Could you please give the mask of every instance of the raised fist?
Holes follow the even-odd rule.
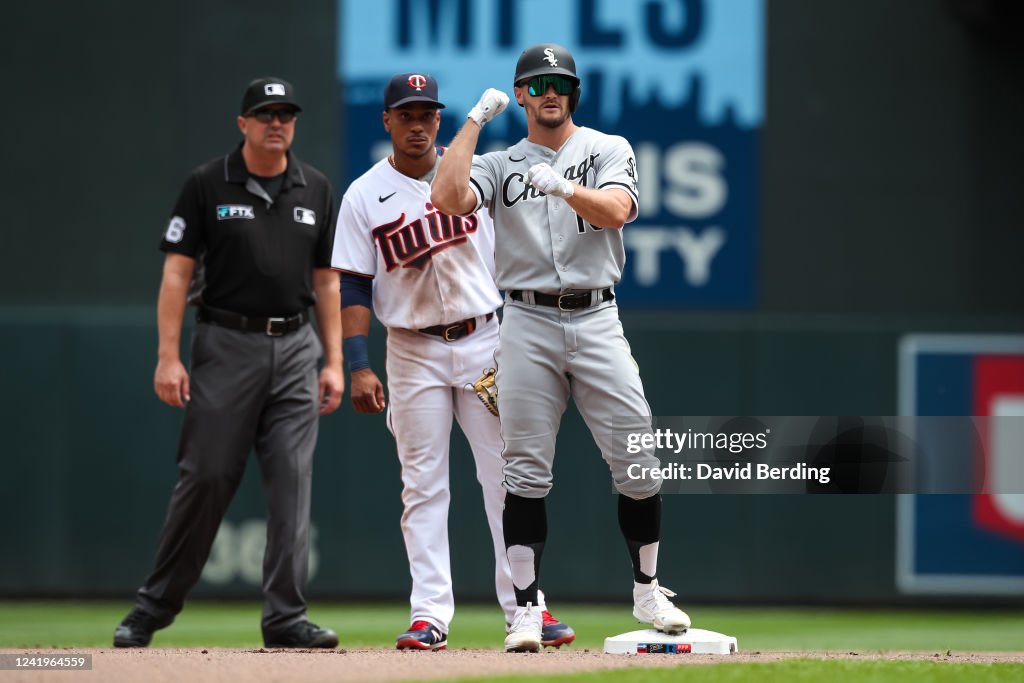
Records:
[[[467,118],[471,119],[477,123],[481,128],[488,122],[494,118],[503,111],[509,102],[509,96],[505,93],[499,90],[492,88],[488,88],[481,96],[478,102],[467,114]]]

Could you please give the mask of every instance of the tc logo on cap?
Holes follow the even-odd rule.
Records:
[[[285,85],[278,83],[265,84],[264,89],[265,95],[270,96],[286,96]]]
[[[417,91],[421,91],[427,84],[427,80],[423,75],[417,74],[413,74],[409,76],[407,83],[412,87],[416,89]]]

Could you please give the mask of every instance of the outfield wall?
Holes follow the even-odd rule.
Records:
[[[0,312],[0,356],[18,359],[19,371],[5,381],[0,412],[19,417],[5,424],[5,475],[0,483],[5,543],[0,578],[0,595],[128,595],[148,570],[176,471],[174,461],[180,413],[161,404],[151,392],[153,322],[146,308],[75,309]],[[903,325],[934,331],[934,320],[873,317],[843,320],[803,316],[625,314],[624,319],[655,412],[662,415],[713,414],[896,415],[897,344]],[[903,601],[895,587],[894,498],[874,495],[846,496],[665,496],[661,561],[665,582],[694,599],[721,601]],[[404,597],[409,583],[400,531],[399,468],[382,416],[359,416],[348,405],[322,421],[315,466],[313,516],[316,532],[310,595],[352,598]],[[555,488],[548,500],[551,533],[544,578],[549,591],[565,598],[617,599],[630,581],[628,557],[618,531],[608,471],[575,409],[569,408],[559,438]],[[256,466],[252,463],[197,594],[254,596],[259,586],[264,512]],[[468,446],[456,431],[452,454],[452,541],[454,573],[461,597],[485,598],[492,592],[489,541]],[[979,318],[957,331],[1003,330],[1011,321]],[[384,332],[375,328],[371,360],[381,364]]]

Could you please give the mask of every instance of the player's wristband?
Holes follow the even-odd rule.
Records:
[[[369,368],[370,366],[368,355],[368,346],[367,342],[368,338],[366,335],[355,335],[343,339],[343,351],[350,373]]]

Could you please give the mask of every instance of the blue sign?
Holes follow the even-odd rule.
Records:
[[[375,2],[339,0],[338,75],[343,105],[342,176],[349,182],[390,151],[390,142],[381,124],[383,89],[394,73],[426,72],[438,79],[444,109],[439,144],[449,142],[484,89],[495,86],[511,94],[515,63],[524,48],[538,42],[557,42],[572,50],[582,82],[582,97],[574,121],[628,139],[636,152],[641,195],[638,220],[626,227],[627,267],[617,291],[620,304],[659,308],[752,308],[757,304],[758,132],[764,116],[764,0],[380,0]],[[482,131],[478,152],[504,149],[526,135],[525,119],[514,105]]]
[[[953,595],[972,594],[977,595],[1024,594],[1024,493],[989,494],[967,495],[904,495],[897,498],[897,585],[902,592]],[[1024,415],[1024,337],[981,335],[911,335],[902,340],[900,356],[900,411],[902,415],[951,416],[957,415],[998,416]],[[980,434],[986,445],[978,451],[987,461],[974,464],[987,478],[1020,474],[1020,438],[997,433],[1007,421],[988,421],[990,433]]]

